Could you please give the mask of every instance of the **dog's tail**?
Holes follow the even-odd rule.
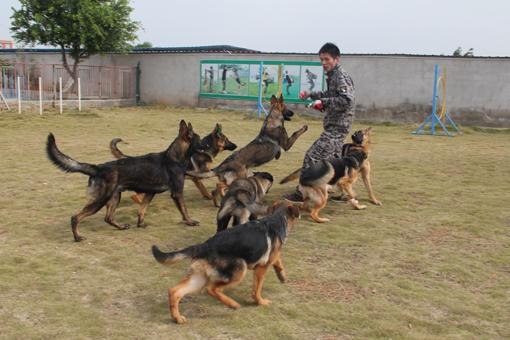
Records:
[[[98,172],[97,166],[92,164],[85,163],[81,163],[64,154],[57,148],[54,135],[50,132],[47,138],[46,152],[48,157],[52,163],[62,170],[66,172],[80,172],[87,175],[92,176],[96,176]]]
[[[301,168],[299,168],[284,178],[280,181],[280,184],[284,184],[288,182],[293,181],[299,178],[299,177],[301,173]]]
[[[113,156],[117,159],[125,158],[130,157],[122,152],[117,146],[118,143],[122,142],[126,143],[120,138],[115,138],[111,140],[110,145],[110,150]]]
[[[152,245],[152,252],[155,259],[161,264],[170,265],[182,260],[198,256],[201,248],[200,245],[196,245],[180,250],[168,253],[161,251],[156,245]]]
[[[200,172],[195,170],[189,171],[186,172],[186,176],[187,175],[194,178],[202,178],[200,179],[206,178],[210,178],[218,175],[217,174],[213,169],[207,172]]]

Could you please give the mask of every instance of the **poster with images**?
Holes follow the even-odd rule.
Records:
[[[263,97],[270,97],[274,94],[277,95],[279,88],[278,77],[279,73],[279,69],[278,65],[264,65],[262,69],[262,74],[261,89]],[[251,65],[250,69],[251,71],[249,91],[250,95],[258,96],[260,77],[260,65]]]
[[[282,72],[282,94],[285,99],[298,99],[299,95],[300,87],[299,82],[300,84],[300,65],[284,65]]]
[[[323,90],[323,71],[319,62],[297,62],[263,61],[261,70],[261,61],[231,60],[208,60],[200,62],[200,96],[212,98],[219,98],[243,100],[258,100],[259,94],[265,101],[273,95],[282,95],[286,101],[298,103],[303,101],[298,98],[300,90],[313,91]]]
[[[323,70],[322,66],[316,66],[310,65],[308,66],[301,66],[301,73],[300,80],[301,78],[300,86],[300,90],[309,91],[307,92],[315,91],[319,91],[323,90]]]
[[[217,92],[218,70],[218,64],[201,64],[201,93],[213,93]]]

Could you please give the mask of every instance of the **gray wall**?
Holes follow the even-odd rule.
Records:
[[[447,71],[447,109],[456,122],[463,124],[502,127],[510,127],[510,58],[462,58],[430,56],[354,55],[344,55],[341,59],[344,69],[353,77],[356,87],[357,119],[420,122],[430,113],[434,72],[434,64],[445,66]],[[142,73],[141,80],[141,100],[147,104],[158,103],[177,105],[198,106],[243,107],[250,108],[254,106],[253,102],[242,102],[230,100],[199,99],[200,79],[199,61],[206,59],[308,61],[318,61],[318,56],[310,54],[238,54],[216,53],[163,53],[161,54],[139,54],[95,56],[85,62],[92,65],[104,65],[133,66],[140,60]],[[7,54],[0,50],[0,57],[29,62],[60,63],[60,55],[48,53],[29,53]]]

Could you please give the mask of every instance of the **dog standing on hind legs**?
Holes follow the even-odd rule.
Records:
[[[299,217],[299,208],[283,203],[273,206],[274,212],[270,215],[264,218],[233,227],[215,235],[203,243],[194,245],[178,251],[166,253],[153,246],[152,251],[156,260],[163,264],[171,264],[190,257],[192,261],[188,274],[174,287],[168,290],[169,307],[171,316],[177,323],[182,324],[186,322],[186,318],[180,314],[179,307],[180,300],[186,295],[206,288],[208,293],[229,307],[236,309],[241,305],[225,294],[224,289],[235,286],[241,282],[245,276],[248,269],[254,270],[254,279],[252,291],[252,296],[258,305],[268,305],[271,301],[263,298],[261,292],[266,272],[272,265],[282,282],[285,280],[285,270],[281,261],[281,248],[287,237],[288,232],[292,229],[295,219]]]
[[[196,171],[190,171],[186,173],[192,177],[203,178],[218,177],[217,187],[213,192],[213,199],[214,205],[218,207],[220,199],[224,196],[227,188],[236,178],[244,178],[248,176],[249,169],[265,164],[274,159],[279,159],[281,155],[281,150],[288,151],[300,136],[307,131],[308,125],[303,126],[289,137],[284,125],[286,121],[290,121],[294,113],[285,104],[282,95],[278,99],[274,94],[271,98],[271,106],[268,114],[257,137],[245,146],[234,152],[219,165],[207,173],[200,173]]]
[[[54,135],[50,133],[48,136],[46,149],[48,157],[52,163],[62,170],[68,172],[79,172],[89,176],[88,186],[89,200],[85,207],[71,218],[71,226],[75,242],[85,239],[79,234],[78,227],[79,222],[88,216],[95,214],[106,205],[107,209],[105,221],[118,229],[127,229],[129,225],[121,225],[114,220],[114,213],[119,203],[122,191],[128,190],[145,193],[146,204],[148,204],[154,195],[169,190],[171,193],[171,197],[180,212],[183,219],[187,225],[194,226],[200,223],[190,218],[184,202],[183,193],[185,172],[190,155],[199,147],[200,137],[194,133],[191,123],[187,124],[182,120],[179,126],[179,133],[177,137],[165,151],[137,157],[131,157],[96,165],[79,162],[64,154],[57,148]],[[143,215],[138,218],[138,225],[143,224]]]

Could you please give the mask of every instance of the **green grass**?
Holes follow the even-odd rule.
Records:
[[[167,305],[167,288],[176,284],[186,272],[189,263],[183,262],[166,268],[153,260],[150,250],[152,243],[173,250],[205,240],[215,232],[215,211],[210,201],[204,201],[191,183],[186,184],[185,197],[191,217],[202,221],[199,228],[185,227],[167,193],[158,195],[149,208],[146,218],[149,228],[119,231],[103,222],[104,210],[84,220],[79,231],[88,239],[81,243],[73,242],[69,224],[70,216],[83,207],[86,199],[87,176],[60,172],[46,158],[44,149],[47,133],[53,132],[62,151],[80,161],[98,163],[112,160],[107,144],[113,137],[121,137],[130,144],[120,146],[128,154],[141,154],[165,149],[177,134],[177,124],[181,118],[191,121],[196,131],[205,136],[219,121],[230,139],[242,147],[259,132],[261,121],[238,112],[187,108],[149,107],[93,110],[82,113],[50,114],[45,115],[0,113],[1,170],[0,277],[0,333],[3,338],[270,338],[441,338],[510,338],[510,332],[510,199],[510,140],[507,133],[494,133],[481,129],[466,129],[464,134],[453,138],[410,135],[415,126],[374,125],[372,162],[374,189],[383,206],[368,204],[366,191],[360,183],[355,184],[361,203],[370,205],[366,211],[353,211],[346,204],[330,203],[321,214],[333,220],[326,224],[314,224],[305,213],[284,246],[283,257],[289,278],[289,283],[280,284],[273,272],[268,274],[262,294],[274,302],[269,307],[256,307],[250,297],[251,274],[241,285],[227,292],[244,307],[234,312],[206,294],[191,295],[182,300],[181,311],[189,323],[180,327],[169,320]],[[281,159],[261,167],[280,179],[300,165],[305,151],[321,132],[321,121],[306,117],[298,117],[285,125],[291,133],[306,123],[311,127]],[[117,214],[118,221],[136,224],[136,207],[125,193]],[[295,182],[283,186],[275,184],[267,198],[271,201],[292,190]],[[211,189],[215,181],[207,180],[206,185]],[[366,126],[356,122],[354,129]]]

